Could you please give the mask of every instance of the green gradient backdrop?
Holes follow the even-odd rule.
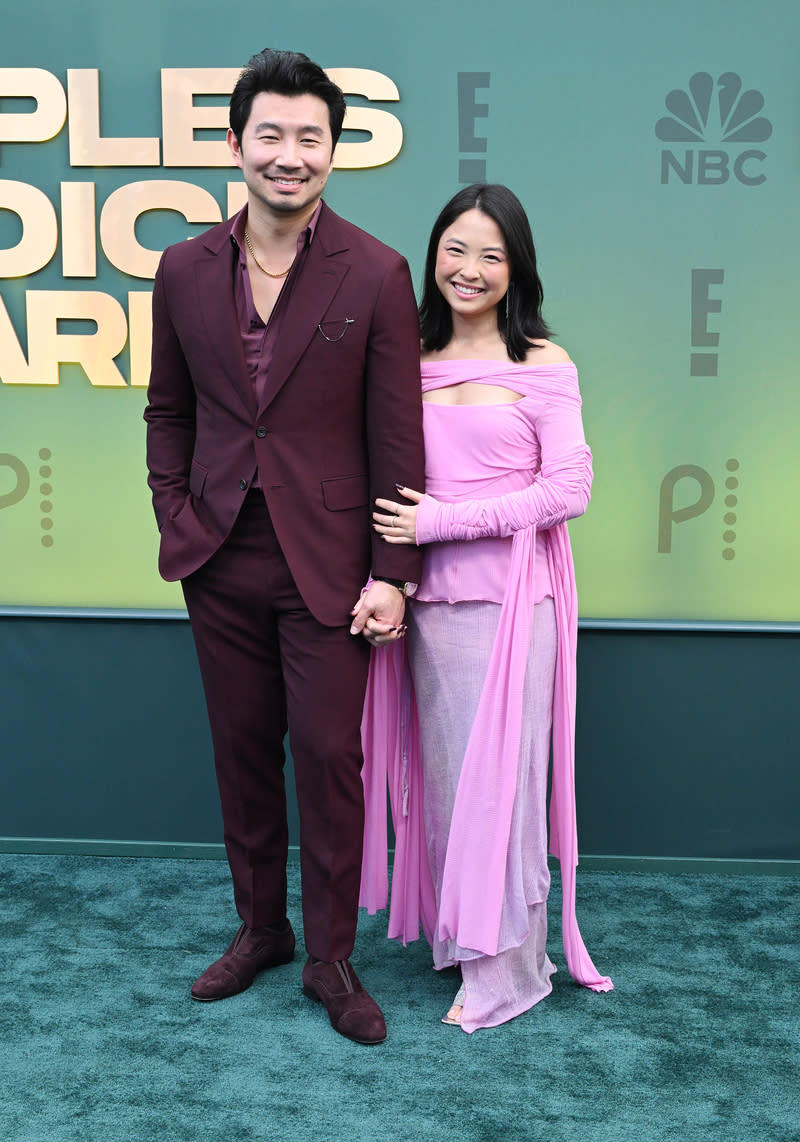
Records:
[[[299,7],[240,4],[237,27],[220,26],[222,8],[208,1],[122,5],[96,0],[70,5],[43,0],[18,10],[0,51],[0,67],[44,67],[66,84],[66,68],[100,69],[102,130],[105,136],[161,136],[160,67],[236,67],[263,45],[302,49],[325,66],[370,68],[391,77],[400,89],[400,103],[383,105],[402,121],[406,138],[398,159],[376,170],[334,171],[326,197],[334,208],[407,254],[418,283],[427,235],[439,207],[459,186],[459,158],[485,159],[487,180],[508,183],[523,199],[533,223],[545,287],[546,314],[581,370],[586,430],[595,455],[595,494],[587,516],[571,525],[584,619],[799,621],[796,360],[793,348],[798,278],[800,141],[796,4],[791,0],[673,3],[659,7],[631,0],[577,1],[547,8],[529,0],[392,5],[308,1]],[[0,508],[0,605],[170,609],[180,605],[180,592],[156,577],[156,536],[144,474],[143,390],[92,388],[79,366],[63,366],[58,387],[0,385],[0,452],[18,457],[31,473],[31,489],[21,502]],[[744,88],[761,91],[773,133],[765,142],[720,144],[714,102],[704,143],[662,143],[654,133],[670,90],[685,89],[696,72],[739,74]],[[0,177],[38,185],[57,205],[59,181],[96,181],[98,211],[112,189],[140,178],[184,179],[210,189],[223,209],[229,170],[70,169],[65,129],[49,143],[1,146]],[[763,185],[661,183],[661,152],[707,148],[736,155],[751,147],[765,152]],[[683,463],[704,468],[715,484],[714,500],[703,514],[674,528],[671,554],[657,551],[659,490],[666,472]],[[98,279],[60,279],[60,255],[30,279],[0,282],[1,293],[24,347],[24,289],[99,289],[120,299],[150,284],[117,272],[98,250]],[[691,378],[691,273],[696,268],[723,269],[724,283],[709,290],[723,305],[707,322],[719,339],[717,378]],[[475,96],[490,109],[474,128],[488,140],[485,154],[459,151],[458,72],[488,72],[490,85]],[[197,230],[167,212],[142,219],[136,232],[145,246],[162,246]],[[41,448],[51,451],[53,547],[41,546]],[[735,541],[723,541],[726,461],[738,460]],[[15,215],[0,209],[0,249],[16,245],[21,230]],[[676,508],[697,498],[692,480],[675,489]],[[0,465],[0,504],[15,482],[10,468]]]

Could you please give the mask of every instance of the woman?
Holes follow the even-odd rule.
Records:
[[[443,1021],[470,1031],[515,1017],[549,994],[554,966],[546,955],[548,889],[546,799],[551,730],[553,741],[550,847],[562,861],[564,946],[571,975],[590,989],[610,990],[611,980],[596,973],[575,921],[574,697],[577,602],[566,520],[584,513],[593,471],[582,428],[576,370],[565,350],[551,342],[541,314],[542,291],[529,224],[519,200],[503,186],[475,185],[461,191],[444,207],[431,232],[420,311],[427,495],[399,487],[397,501],[378,500],[374,526],[388,544],[426,544],[423,578],[408,609],[407,653],[414,690],[405,688],[400,648],[374,658],[364,725],[367,824],[362,902],[381,907],[382,883],[371,880],[383,841],[379,820],[384,763],[390,779],[397,841],[389,935],[415,939],[421,919],[437,969],[460,965],[463,984]],[[387,730],[398,745],[386,759]],[[390,705],[401,694],[399,714]]]

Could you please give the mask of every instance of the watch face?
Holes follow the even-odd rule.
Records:
[[[417,590],[418,584],[413,582],[405,581],[383,576],[379,576],[374,580],[385,582],[395,587],[407,596],[413,596]]]

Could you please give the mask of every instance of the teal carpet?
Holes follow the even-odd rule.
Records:
[[[4,984],[0,1020],[0,1141],[9,1142],[245,1142],[255,1140],[487,1142],[493,1140],[797,1142],[800,1137],[800,974],[797,941],[800,924],[798,882],[795,878],[595,872],[579,873],[579,911],[584,937],[599,968],[613,975],[615,992],[595,995],[570,983],[552,915],[550,953],[559,968],[552,995],[532,1011],[501,1028],[467,1034],[438,1022],[455,993],[456,979],[432,972],[424,942],[405,949],[384,940],[385,918],[363,916],[354,963],[386,1014],[390,1037],[384,1045],[365,1049],[335,1035],[322,1008],[303,997],[300,987],[301,960],[260,976],[248,992],[219,1004],[197,1005],[187,995],[192,979],[222,951],[235,929],[226,865],[221,862],[81,857],[0,855],[0,952]],[[290,912],[299,936],[299,871],[290,867]]]

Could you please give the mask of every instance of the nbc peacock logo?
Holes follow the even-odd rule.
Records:
[[[670,114],[657,121],[654,134],[665,143],[690,145],[683,151],[664,149],[661,154],[661,184],[667,184],[673,176],[683,183],[708,186],[725,184],[732,177],[744,186],[758,186],[767,179],[760,165],[766,160],[766,152],[746,145],[765,142],[772,135],[772,123],[761,114],[765,101],[762,93],[754,89],[744,90],[740,76],[733,72],[725,72],[715,81],[710,73],[698,72],[691,77],[687,90],[675,89],[666,96],[665,105]]]

